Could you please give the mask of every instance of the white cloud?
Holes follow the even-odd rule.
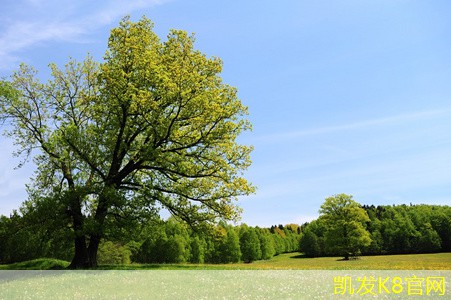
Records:
[[[307,136],[313,136],[338,132],[345,131],[365,129],[371,127],[386,126],[403,123],[432,118],[451,114],[451,108],[445,108],[441,109],[423,111],[406,113],[393,116],[367,120],[363,121],[337,125],[321,127],[309,129],[305,129],[284,133],[270,134],[255,138],[255,142],[263,144],[270,144]]]
[[[92,31],[106,25],[113,23],[119,18],[140,9],[145,9],[168,1],[159,0],[125,1],[113,1],[113,0],[102,2],[102,6],[96,7],[92,7],[92,1],[50,1],[26,0],[17,2],[17,6],[21,5],[24,9],[13,11],[13,15],[5,16],[0,33],[0,68],[4,69],[9,67],[19,59],[20,52],[28,49],[37,44],[41,44],[45,42],[60,41],[84,42]]]

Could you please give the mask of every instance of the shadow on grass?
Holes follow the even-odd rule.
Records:
[[[206,265],[198,264],[160,264],[155,263],[151,264],[140,264],[118,265],[102,265],[98,266],[95,270],[223,270],[228,268],[221,265],[214,265],[204,264]]]
[[[312,257],[307,256],[304,254],[298,254],[296,255],[290,256],[291,259],[295,259],[310,258],[314,258]]]
[[[292,259],[311,259],[316,257],[311,257],[304,254],[299,254],[295,255],[289,257]],[[335,260],[337,261],[351,261],[358,260],[361,258],[359,257],[349,257],[348,259],[344,258],[339,258]]]
[[[94,270],[152,270],[163,269],[161,270],[170,269],[192,269],[193,267],[194,266],[189,266],[173,264],[140,264],[120,265],[116,265],[112,264],[110,265],[100,265]]]
[[[335,260],[338,261],[353,261],[358,260],[361,258],[359,257],[355,256],[357,257],[342,258]]]
[[[69,262],[56,259],[42,258],[33,260],[15,263],[7,265],[0,265],[0,284],[11,281],[20,280],[31,278],[41,278],[49,276],[58,276],[64,274]]]
[[[117,270],[213,270],[222,270],[228,268],[220,265],[186,264],[166,264],[150,263],[148,264],[100,264],[97,268],[89,269],[80,269],[76,271]],[[65,270],[69,272],[74,270],[67,269],[70,263],[66,261],[56,259],[44,258],[4,265],[0,265],[0,271],[7,270],[9,271],[14,270],[20,271],[25,270],[39,271],[36,274],[40,271],[63,271]],[[0,273],[0,282],[2,277]]]

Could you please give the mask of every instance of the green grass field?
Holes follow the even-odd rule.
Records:
[[[423,254],[397,255],[375,256],[363,256],[355,260],[343,261],[336,257],[306,258],[298,253],[287,253],[275,257],[269,260],[258,261],[251,263],[221,264],[141,264],[119,265],[101,265],[99,269],[141,270],[148,269],[179,270],[185,270],[189,269],[200,270],[451,270],[451,253]],[[9,265],[0,265],[0,270],[53,270],[64,269],[69,263],[64,261],[52,259],[39,259],[31,261],[17,263]]]
[[[314,258],[304,258],[296,252],[277,256],[270,260],[251,263],[225,264],[221,265],[165,264],[102,265],[99,270],[61,271],[1,271],[5,270],[54,270],[63,269],[68,266],[69,262],[52,259],[40,259],[8,265],[0,265],[0,299],[331,299],[338,298],[345,299],[351,296],[357,296],[366,299],[377,297],[392,299],[405,298],[415,294],[417,298],[440,299],[451,299],[451,290],[447,285],[451,278],[451,253],[380,256],[366,256],[356,260],[341,261],[334,257]],[[345,277],[352,281],[353,291],[344,288],[341,282],[335,280]],[[364,286],[360,278],[368,278],[375,286],[369,291],[358,287]],[[414,289],[408,287],[407,280],[423,280],[422,284]],[[427,280],[435,280],[432,290]],[[382,280],[384,288],[378,288]],[[420,291],[423,296],[417,296]]]
[[[166,265],[146,265],[134,264],[124,267],[132,269],[160,268],[167,269],[195,269],[254,270],[319,270],[451,270],[451,253],[425,254],[403,255],[369,256],[364,256],[354,260],[343,261],[336,257],[305,258],[298,253],[287,253],[276,256],[269,260],[258,261],[251,263],[221,264],[218,265],[214,264],[194,265],[190,264]],[[107,268],[112,266],[104,266]]]
[[[258,261],[247,267],[265,269],[285,269],[320,270],[408,270],[451,270],[451,253],[423,254],[399,255],[371,256],[362,256],[355,260],[343,261],[336,257],[306,258],[298,254],[292,253],[277,256],[270,260],[266,261]],[[241,266],[246,267],[247,264],[241,264]]]

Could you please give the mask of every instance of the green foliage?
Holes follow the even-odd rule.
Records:
[[[394,207],[382,207],[380,216],[381,222],[390,243],[384,244],[384,248],[393,253],[433,252],[440,251],[446,251],[447,242],[451,238],[450,232],[451,226],[449,214],[451,211],[449,207],[426,206],[425,205],[411,206],[402,205]]]
[[[318,238],[314,232],[310,230],[306,230],[308,231],[305,231],[300,240],[300,244],[299,245],[300,251],[304,253],[307,257],[316,257],[320,256],[320,247],[318,243]]]
[[[99,249],[99,260],[103,263],[126,263],[131,252],[131,260],[136,263],[175,263],[179,262],[202,263],[236,263],[245,259],[241,256],[243,249],[256,256],[255,260],[261,259],[270,259],[287,251],[293,241],[296,241],[296,250],[300,249],[308,257],[341,255],[333,248],[327,247],[326,239],[330,238],[324,216],[308,224],[294,229],[292,225],[282,226],[274,226],[269,229],[242,225],[235,227],[222,222],[216,226],[208,228],[191,228],[173,218],[163,222],[150,221],[137,227],[132,239],[128,237],[122,241],[114,240],[102,242]],[[394,254],[390,251],[402,251],[399,253],[423,253],[443,251],[445,242],[442,238],[447,232],[447,214],[450,208],[446,206],[402,206],[364,207],[372,221],[366,224],[373,243],[361,249],[362,254]],[[4,216],[0,217],[0,263],[6,263],[41,257],[59,257],[64,249],[72,249],[68,243],[66,248],[57,245],[65,245],[59,239],[39,230],[40,226],[30,227],[25,221],[40,220],[32,218],[27,219],[16,213],[9,218]],[[250,241],[249,236],[243,238],[241,244],[239,238],[244,236],[246,232],[254,232],[257,237],[253,239],[254,243],[244,243],[245,240]],[[400,230],[396,228],[388,229],[395,224],[407,225],[408,229]],[[409,232],[413,233],[405,236],[401,234]],[[258,246],[262,254],[258,255]],[[280,253],[276,252],[278,246]],[[398,248],[404,246],[410,248]]]
[[[220,248],[221,262],[229,263],[227,262],[235,263],[239,262],[242,254],[241,252],[240,241],[238,235],[235,230],[232,226],[226,226],[226,236]]]
[[[149,238],[145,240],[141,246],[139,254],[136,261],[146,263],[164,263],[166,259],[165,254],[165,247],[167,240],[166,234],[153,238]]]
[[[277,233],[273,235],[274,245],[275,243],[275,249],[276,255],[287,252],[286,251],[286,246],[283,237]]]
[[[180,235],[173,235],[175,236],[170,236],[164,244],[165,252],[165,262],[172,263],[182,263],[187,261],[188,256],[187,241]]]
[[[430,223],[425,223],[419,228],[420,236],[418,242],[418,252],[421,253],[431,253],[439,251],[441,248],[441,240],[438,234],[432,227]]]
[[[166,222],[154,223],[149,223],[150,227],[147,231],[145,230],[142,235],[143,241],[133,256],[133,260],[137,262],[148,263],[180,263],[188,261],[194,258],[190,257],[190,238],[187,229],[185,225],[172,218]],[[196,259],[201,259],[203,254],[201,248],[197,248]],[[200,242],[197,246],[202,247]]]
[[[131,262],[130,258],[131,252],[128,248],[117,243],[114,243],[110,241],[105,241],[100,244],[98,252],[98,260],[99,264],[130,264]]]
[[[451,207],[447,206],[427,205],[420,205],[376,206],[371,205],[362,207],[368,214],[370,221],[365,222],[365,226],[370,234],[371,242],[370,244],[360,249],[361,253],[365,255],[422,253],[445,252],[449,252],[448,248],[451,238]],[[319,250],[319,256],[340,255],[335,247],[331,247],[326,243],[326,239],[329,238],[329,242],[336,242],[336,237],[327,235],[332,235],[325,218],[322,216],[307,225],[303,230],[304,234],[301,240],[301,251],[308,252],[312,250],[308,247],[316,248],[313,241],[306,243],[306,236],[309,231],[315,234]]]
[[[451,252],[451,206],[446,210],[440,208],[442,207],[432,207],[436,209],[431,209],[431,214],[429,218],[432,226],[433,230],[435,230],[439,236],[441,240],[442,249],[441,250],[445,252]]]
[[[207,244],[205,240],[196,235],[191,239],[190,246],[190,257],[189,262],[194,263],[200,264],[205,262],[205,254],[207,246]]]
[[[0,215],[0,263],[11,263],[40,258],[45,257],[50,257],[65,260],[69,260],[73,254],[72,245],[72,236],[69,229],[57,225],[55,222],[49,221],[49,217],[44,214],[40,215],[41,211],[35,211],[32,207],[28,207],[28,212],[25,216],[21,216],[18,212],[14,211],[9,218]],[[22,208],[23,213],[26,208]]]
[[[375,228],[377,229],[370,230],[371,238],[371,243],[368,247],[364,248],[365,253],[372,254],[380,254],[384,253],[383,247],[384,245],[384,239],[379,229]]]
[[[365,223],[370,221],[369,217],[364,209],[348,195],[344,194],[340,194],[327,198],[321,206],[320,213],[322,215],[327,227],[327,231],[325,237],[326,245],[328,252],[344,256],[347,260],[351,255],[355,256],[360,253],[361,249],[371,244],[370,234],[365,227]]]
[[[145,227],[140,236],[140,240],[133,243],[135,250],[132,256],[132,261],[142,263],[182,263],[186,262],[195,263],[237,263],[243,260],[247,262],[263,259],[270,259],[276,254],[274,241],[277,234],[271,233],[269,229],[254,227],[249,227],[246,225],[235,227],[222,222],[215,226],[201,229],[188,227],[183,223],[171,217],[168,221],[164,221],[157,223],[150,223]],[[284,238],[279,236],[284,247],[288,238],[297,244],[300,236],[295,229],[295,232],[289,230],[288,236]],[[243,249],[247,252],[249,256],[243,257]]]
[[[249,263],[262,258],[262,253],[259,239],[254,228],[245,228],[241,231],[240,244],[242,255],[242,259],[244,262]]]
[[[261,249],[261,257],[263,260],[267,260],[273,257],[276,253],[274,239],[271,235],[268,230],[263,229],[258,231],[257,232],[260,241]]]

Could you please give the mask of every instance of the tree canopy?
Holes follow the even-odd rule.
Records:
[[[352,196],[344,194],[340,194],[326,198],[325,202],[321,205],[320,214],[327,226],[326,241],[326,245],[334,252],[345,257],[345,259],[349,259],[350,255],[357,255],[363,247],[368,246],[371,242],[370,235],[365,226],[365,222],[369,222],[370,220],[365,210],[356,202],[352,198]]]
[[[223,63],[217,58],[208,58],[194,48],[194,37],[181,30],[172,30],[163,43],[153,31],[153,23],[145,17],[134,23],[127,16],[112,30],[103,62],[98,63],[88,56],[83,62],[69,61],[63,70],[51,64],[51,79],[45,83],[40,82],[36,70],[23,64],[12,76],[10,81],[2,81],[0,92],[0,118],[7,123],[7,134],[14,139],[19,154],[35,154],[34,159],[38,169],[30,190],[30,207],[42,206],[45,201],[55,201],[59,209],[47,212],[53,217],[67,222],[73,229],[75,252],[71,267],[96,267],[99,244],[108,229],[117,227],[119,222],[125,223],[156,214],[160,208],[165,208],[173,215],[192,224],[215,221],[219,218],[232,219],[238,217],[240,210],[233,202],[238,196],[251,194],[254,189],[243,176],[243,172],[250,164],[251,147],[238,144],[236,140],[240,133],[252,127],[246,119],[247,109],[238,98],[236,89],[222,82],[220,75]]]

